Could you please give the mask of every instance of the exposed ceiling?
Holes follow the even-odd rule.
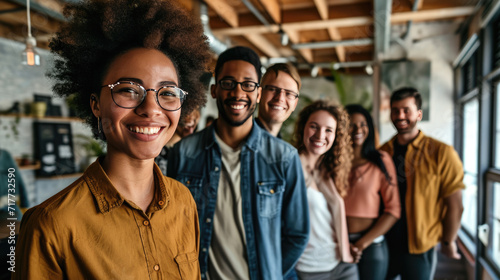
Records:
[[[254,0],[205,0],[206,5],[201,4],[201,13],[198,0],[177,0],[194,13],[203,15],[207,7],[208,21],[207,32],[212,33],[218,43],[230,46],[239,45],[250,46],[262,56],[265,64],[288,61],[297,65],[303,74],[309,75],[315,66],[320,75],[328,75],[333,63],[337,63],[335,67],[353,73],[364,71],[366,65],[380,58],[387,50],[390,44],[398,40],[413,41],[406,35],[414,22],[453,22],[458,26],[463,25],[469,17],[474,14],[481,0]],[[47,48],[49,39],[56,31],[63,20],[62,9],[64,3],[77,0],[31,0],[31,19],[33,36],[37,39],[38,47]],[[27,34],[26,1],[20,0],[0,0],[0,37],[23,41]],[[391,34],[395,28],[402,31],[399,35]],[[288,37],[288,43],[282,41]]]

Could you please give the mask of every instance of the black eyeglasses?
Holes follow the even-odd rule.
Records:
[[[104,87],[110,87],[112,98],[116,105],[122,108],[130,109],[134,109],[141,105],[143,101],[144,101],[148,91],[152,91],[156,93],[156,101],[161,108],[167,111],[176,111],[181,108],[186,96],[188,93],[177,87],[172,85],[169,85],[161,87],[157,90],[153,89],[145,89],[142,85],[132,82],[126,81],[116,82],[117,83],[101,86]]]
[[[218,82],[218,83],[222,89],[227,90],[234,90],[238,84],[240,85],[242,90],[246,92],[253,92],[259,85],[258,83],[250,81],[238,82],[231,79],[223,79]]]
[[[282,88],[277,87],[269,85],[265,85],[267,86],[264,86],[264,90],[274,95],[279,94],[283,91],[285,92],[285,95],[286,99],[291,100],[291,101],[297,99],[299,96],[299,94],[293,91]]]

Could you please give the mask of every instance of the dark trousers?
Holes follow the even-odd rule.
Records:
[[[355,264],[350,263],[346,263],[340,262],[334,269],[330,271],[324,272],[303,272],[297,271],[298,279],[303,280],[358,280],[358,274],[357,269]]]
[[[402,280],[426,280],[433,279],[437,263],[437,252],[435,248],[433,248],[426,252],[421,254],[414,254],[404,253],[399,250],[389,250],[389,267],[386,279],[394,280],[400,274]]]
[[[386,278],[389,262],[389,256],[387,244],[384,239],[381,243],[372,243],[371,245],[364,249],[359,263],[357,264],[359,275],[359,280],[383,280]]]

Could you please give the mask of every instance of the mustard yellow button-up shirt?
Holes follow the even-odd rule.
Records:
[[[407,191],[405,199],[407,217],[409,252],[412,254],[418,254],[426,252],[438,243],[442,234],[442,219],[446,210],[442,200],[455,192],[465,188],[463,181],[464,173],[461,160],[453,147],[425,135],[420,131],[416,139],[409,143],[405,159],[405,171],[407,182]],[[382,146],[381,149],[393,156],[395,137]]]
[[[97,160],[85,171],[84,175],[68,187],[41,204],[27,211],[23,217],[16,252],[16,268],[12,279],[194,279],[200,279],[198,259],[199,237],[199,227],[196,206],[188,189],[177,181],[163,176],[157,165],[154,169],[155,191],[154,197],[146,213],[132,202],[124,199],[113,186]]]

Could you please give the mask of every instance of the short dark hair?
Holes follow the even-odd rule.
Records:
[[[211,59],[207,38],[204,34],[200,19],[190,15],[187,11],[174,1],[146,0],[116,0],[110,1],[94,0],[72,2],[65,7],[64,14],[68,20],[62,26],[50,43],[50,48],[56,56],[54,68],[48,73],[49,77],[55,80],[53,91],[62,98],[75,94],[74,102],[78,115],[89,124],[95,137],[98,137],[97,120],[94,116],[90,107],[90,94],[99,94],[103,77],[114,59],[120,55],[134,48],[145,48],[158,50],[166,55],[173,63],[177,72],[180,87],[189,93],[182,107],[182,116],[187,115],[194,109],[204,105],[207,99],[206,91],[200,78],[208,69],[208,64]]]
[[[395,101],[399,101],[409,97],[413,97],[418,110],[421,110],[422,106],[422,99],[421,95],[418,91],[417,89],[410,87],[403,87],[393,92],[391,96],[390,102],[391,106]]]
[[[238,60],[242,60],[247,62],[251,64],[255,67],[258,80],[257,82],[260,83],[261,77],[261,63],[259,57],[255,51],[250,48],[242,46],[238,46],[227,49],[219,55],[215,68],[215,79],[217,83],[217,78],[220,71],[225,63],[229,61]]]

